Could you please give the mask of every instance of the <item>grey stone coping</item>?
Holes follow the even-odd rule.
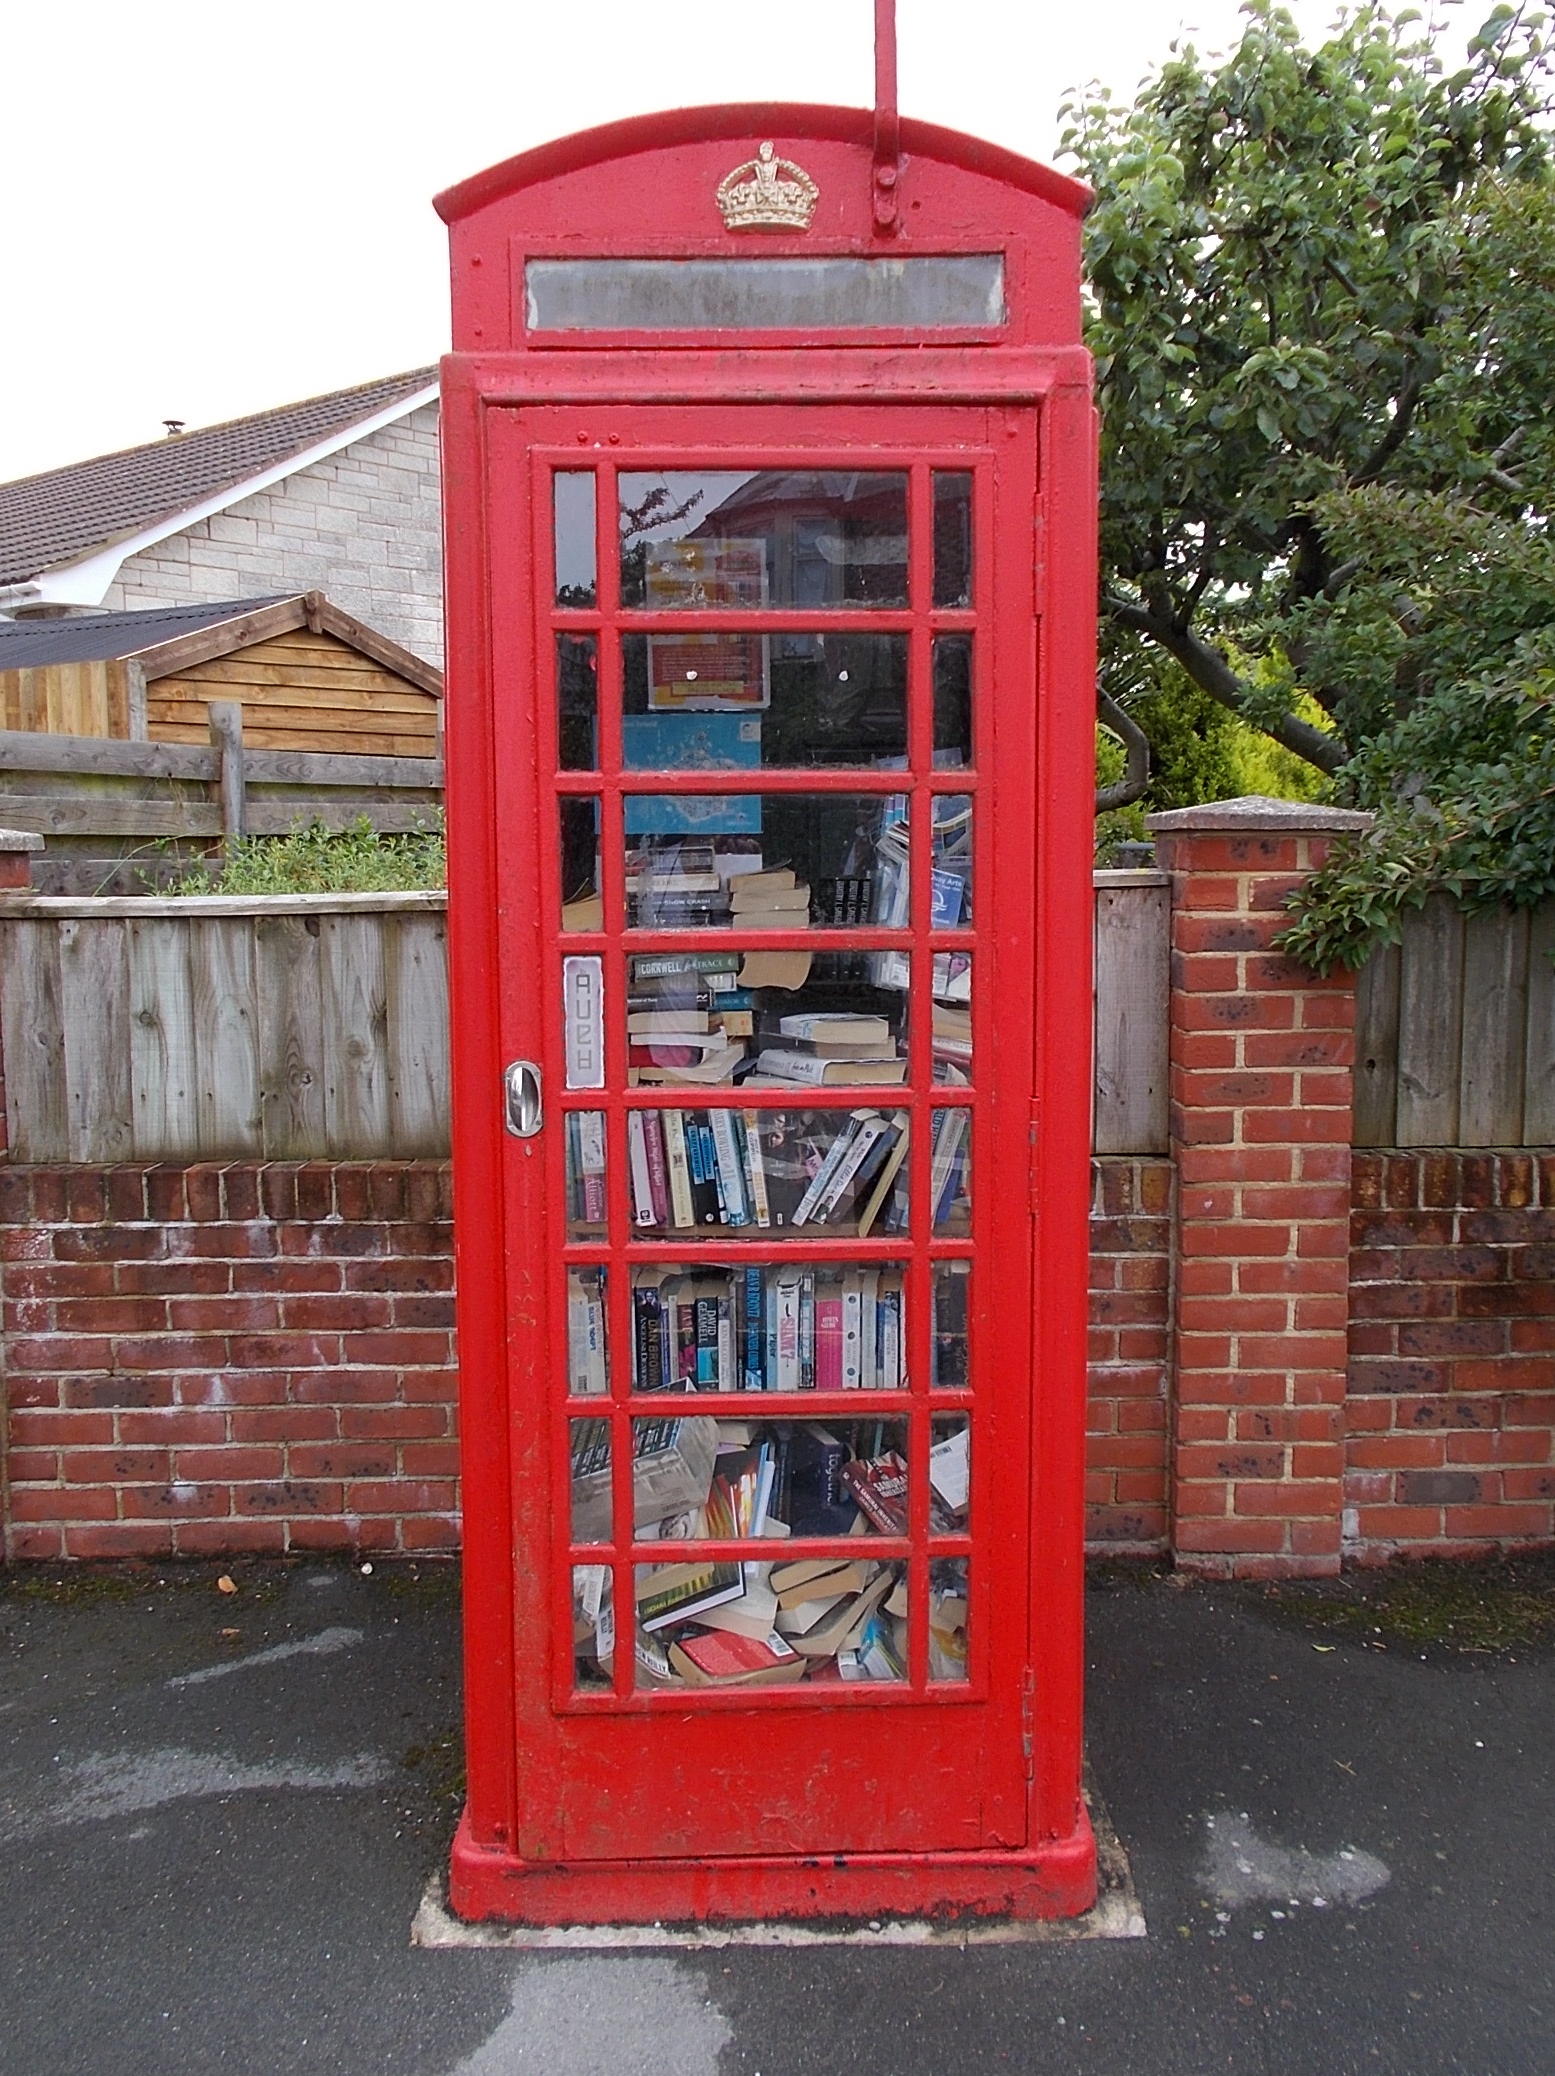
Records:
[[[1181,833],[1211,833],[1257,834],[1266,832],[1335,833],[1357,832],[1368,828],[1375,818],[1368,812],[1252,795],[1153,814],[1146,818],[1146,826],[1154,836]]]

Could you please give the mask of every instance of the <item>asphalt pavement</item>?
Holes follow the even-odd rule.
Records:
[[[1555,2070],[1555,1657],[1548,1644],[1471,1652],[1404,1640],[1388,1624],[1329,1626],[1251,1592],[1121,1573],[1104,1576],[1090,1593],[1090,1756],[1094,1777],[1129,1857],[1148,1936],[1049,1944],[557,1954],[413,1947],[409,1927],[451,1833],[459,1795],[457,1578],[449,1568],[233,1565],[234,1593],[217,1590],[218,1568],[0,1572],[0,2076],[271,2076],[518,2076],[785,2076],[1100,2071],[1116,2076],[1204,2073],[1536,2076]]]

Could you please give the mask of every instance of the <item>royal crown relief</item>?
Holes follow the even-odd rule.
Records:
[[[818,186],[797,163],[777,156],[772,141],[762,142],[757,157],[738,165],[722,179],[715,196],[727,230],[808,230],[819,194]]]

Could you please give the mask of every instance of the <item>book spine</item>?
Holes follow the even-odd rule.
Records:
[[[880,1274],[876,1269],[864,1269],[859,1272],[860,1296],[860,1347],[859,1364],[861,1389],[871,1390],[879,1388],[878,1369],[878,1305]]]
[[[677,1107],[663,1112],[671,1212],[674,1226],[682,1230],[694,1227],[696,1222],[683,1114]]]
[[[817,1294],[814,1301],[815,1327],[815,1384],[819,1391],[836,1391],[844,1387],[844,1345],[843,1298],[840,1293]]]
[[[607,1216],[605,1130],[603,1113],[594,1111],[572,1113],[570,1121],[576,1126],[581,1182],[581,1211],[584,1222],[595,1224],[604,1223]]]
[[[723,1210],[711,1129],[704,1117],[687,1116],[686,1123],[688,1141],[694,1138],[696,1149],[693,1192],[698,1210],[698,1223],[715,1225],[721,1222]]]
[[[795,1391],[801,1388],[800,1353],[800,1285],[798,1272],[783,1270],[777,1273],[774,1311],[776,1335],[775,1362],[775,1388],[779,1391]]]
[[[817,1222],[826,1222],[842,1201],[845,1193],[858,1175],[870,1151],[889,1128],[885,1118],[874,1117],[859,1122],[832,1177],[822,1192],[816,1208]]]
[[[742,1171],[734,1133],[732,1112],[717,1109],[709,1115],[718,1171],[729,1225],[739,1227],[748,1224],[750,1219],[746,1204]]]
[[[761,1113],[748,1108],[743,1113],[743,1125],[752,1208],[758,1229],[768,1229],[772,1223],[761,1140]]]
[[[807,1390],[816,1389],[816,1311],[815,1278],[813,1270],[801,1270],[800,1275],[800,1388]]]
[[[818,1169],[794,1211],[792,1223],[796,1227],[804,1224],[815,1211],[846,1155],[852,1138],[857,1129],[857,1119],[850,1117],[833,1139]]]
[[[840,1305],[841,1352],[841,1368],[839,1388],[849,1390],[862,1388],[865,1381],[863,1370],[863,1282],[859,1271],[851,1270],[844,1273]]]
[[[763,1278],[761,1268],[752,1266],[744,1271],[744,1291],[745,1340],[744,1349],[745,1387],[748,1391],[765,1389],[765,1328],[763,1298]]]
[[[670,1217],[670,1197],[666,1155],[661,1112],[647,1111],[642,1114],[650,1192],[656,1226],[667,1227]]]
[[[655,1220],[642,1111],[633,1110],[628,1115],[629,1168],[634,1208],[634,1224],[641,1228],[651,1227]]]
[[[733,1292],[716,1299],[716,1387],[721,1392],[735,1391],[738,1387],[735,1359],[735,1330]]]
[[[695,1301],[695,1385],[698,1390],[712,1390],[719,1388],[719,1300],[714,1296],[698,1296]]]
[[[825,1084],[829,1066],[834,1063],[825,1056],[808,1054],[783,1048],[766,1048],[758,1056],[758,1066],[761,1073],[800,1085],[820,1086]]]
[[[901,1385],[901,1293],[899,1288],[881,1293],[879,1339],[881,1388],[888,1391],[899,1389]]]

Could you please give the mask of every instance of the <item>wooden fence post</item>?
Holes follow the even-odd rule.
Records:
[[[224,843],[242,837],[246,831],[246,798],[241,704],[230,701],[211,701],[207,709],[211,741],[220,758],[219,787]]]

